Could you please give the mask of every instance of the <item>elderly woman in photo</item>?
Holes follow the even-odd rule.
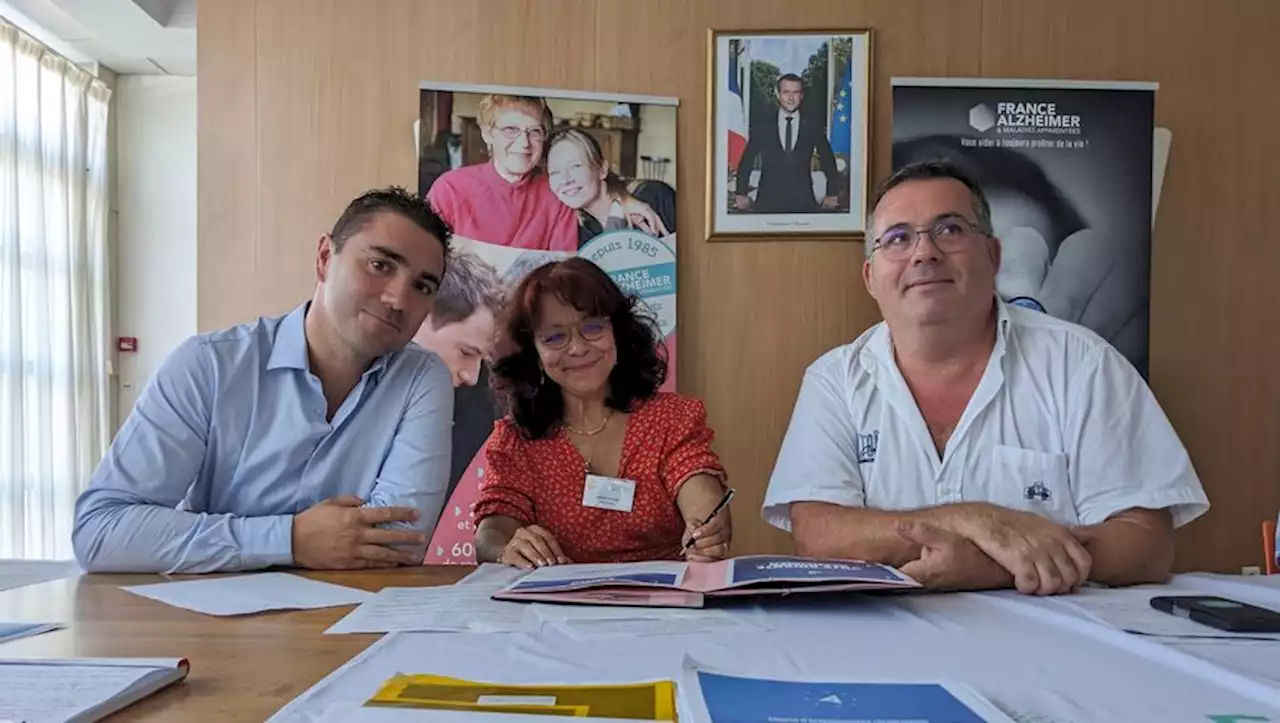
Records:
[[[453,169],[444,173],[431,184],[426,196],[433,207],[450,225],[456,237],[509,247],[572,252],[578,249],[578,225],[575,212],[561,203],[551,191],[542,167],[547,139],[554,120],[545,99],[539,97],[489,94],[480,99],[477,121],[490,158],[488,162]],[[656,214],[646,205],[632,199],[624,205],[626,211],[654,226],[659,224]]]
[[[655,326],[603,271],[585,258],[576,257],[539,267],[523,280],[504,309],[491,381],[506,411],[486,445],[488,464],[475,508],[477,558],[525,568],[555,564],[687,559],[700,562],[726,557],[732,534],[728,506],[711,516],[725,493],[725,471],[711,447],[713,436],[701,401],[658,391],[666,372]]]
[[[433,207],[450,225],[456,236],[504,246],[549,250],[576,251],[577,226],[574,214],[566,210],[551,191],[540,168],[552,118],[544,98],[490,94],[480,100],[477,119],[490,161],[446,171],[430,187],[426,196]]]
[[[675,230],[675,190],[665,183],[653,180],[637,180],[627,183],[615,174],[604,157],[598,142],[587,132],[577,128],[568,127],[556,130],[548,140],[547,170],[551,188],[560,201],[566,206],[577,211],[579,226],[579,246],[607,230],[635,228],[655,237],[667,236]],[[638,203],[652,209],[659,221],[655,224],[647,217],[628,214],[628,206],[634,208]]]

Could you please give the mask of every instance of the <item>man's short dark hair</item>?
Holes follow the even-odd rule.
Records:
[[[973,153],[964,147],[960,136],[945,134],[933,134],[893,142],[892,167],[900,167],[924,160],[947,160],[987,191],[1012,193],[1027,199],[1047,214],[1050,227],[1046,238],[1052,250],[1056,250],[1057,244],[1075,232],[1088,227],[1088,223],[1074,202],[1063,194],[1049,178],[1039,163],[1015,149],[1003,148],[988,148],[979,153]]]
[[[432,329],[438,329],[445,325],[465,321],[481,308],[489,310],[496,317],[499,313],[505,300],[505,290],[494,267],[475,254],[469,252],[454,250],[449,254],[444,275],[430,315]]]
[[[891,190],[907,182],[936,179],[950,179],[962,183],[969,190],[976,221],[980,231],[989,234],[993,233],[990,206],[985,194],[980,187],[971,177],[950,161],[939,159],[931,159],[912,163],[900,168],[882,182],[877,189],[871,207],[872,213],[868,215],[867,224],[868,234],[874,225],[874,211],[884,196]]]
[[[426,232],[439,240],[447,254],[452,233],[451,228],[434,210],[426,199],[415,195],[398,186],[391,186],[386,188],[371,190],[351,201],[337,221],[330,232],[335,252],[340,252],[347,239],[357,233],[378,213],[396,213],[406,218]]]
[[[800,84],[803,90],[803,80],[799,75],[792,73],[786,73],[779,77],[776,84],[776,90],[780,91],[782,82],[787,81],[792,81]]]

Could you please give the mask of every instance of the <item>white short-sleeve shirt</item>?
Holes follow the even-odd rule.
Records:
[[[988,365],[940,459],[923,418],[895,362],[888,328],[882,321],[851,343],[828,352],[808,368],[766,494],[762,513],[769,524],[790,530],[790,502],[816,501],[886,510],[907,510],[953,503],[981,501],[1041,514],[1067,526],[1097,524],[1128,508],[1169,509],[1178,527],[1205,513],[1210,505],[1186,451],[1148,386],[1126,358],[1090,330],[1039,312],[1007,305],[997,299],[997,340]]]

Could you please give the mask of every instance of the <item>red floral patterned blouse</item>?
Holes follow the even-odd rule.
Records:
[[[702,472],[725,480],[726,474],[711,446],[715,434],[707,427],[705,406],[699,400],[661,392],[634,410],[627,422],[617,477],[636,482],[632,511],[626,512],[584,506],[585,461],[562,429],[539,441],[524,437],[509,417],[498,421],[485,447],[488,465],[481,482],[479,498],[474,507],[476,523],[493,514],[507,515],[525,525],[536,524],[552,532],[567,556],[576,563],[681,559],[681,539],[686,526],[675,502],[681,483]]]

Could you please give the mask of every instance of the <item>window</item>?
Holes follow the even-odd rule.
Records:
[[[63,59],[11,25],[0,21],[0,558],[70,559],[74,503],[104,451],[109,433],[107,213],[107,130],[109,89],[85,71]]]

